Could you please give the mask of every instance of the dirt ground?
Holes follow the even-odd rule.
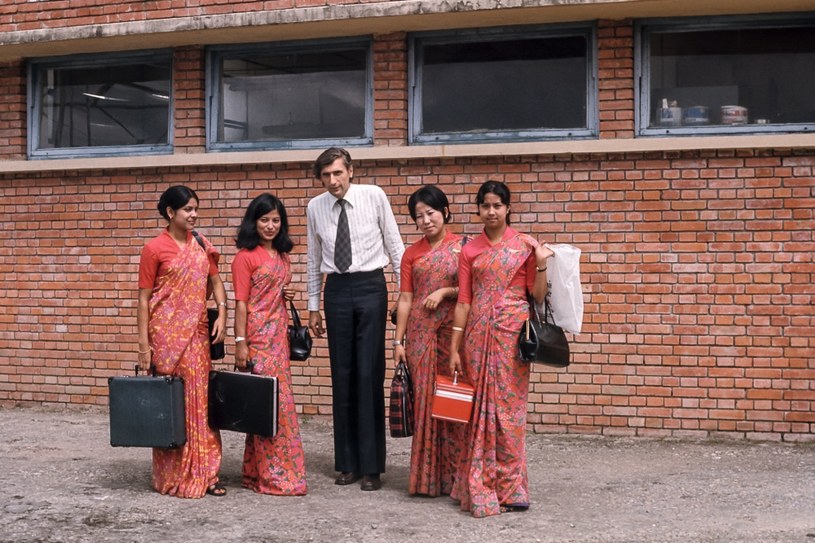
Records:
[[[149,488],[150,450],[110,447],[107,409],[22,408],[0,409],[0,451],[4,484],[0,502],[0,541],[17,542],[396,542],[409,541],[606,542],[782,542],[815,543],[815,444],[715,442],[539,435],[528,435],[529,471],[532,508],[527,512],[475,520],[448,498],[409,497],[406,492],[409,460],[409,439],[389,439],[388,466],[382,491],[361,493],[358,486],[334,486],[331,427],[327,419],[302,420],[310,492],[304,497],[274,497],[259,495],[239,487],[243,435],[225,431],[222,477],[229,490],[227,497],[186,500],[157,495]]]

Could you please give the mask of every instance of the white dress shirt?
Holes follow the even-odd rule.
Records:
[[[386,194],[377,185],[359,185],[351,183],[345,196],[352,251],[352,263],[348,273],[372,271],[391,264],[399,284],[401,259],[405,248]],[[341,209],[337,199],[327,191],[309,201],[307,208],[307,263],[308,311],[316,311],[320,308],[322,284],[322,274],[338,273],[334,260],[334,248],[338,221]]]

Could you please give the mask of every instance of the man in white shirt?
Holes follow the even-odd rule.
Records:
[[[335,468],[340,474],[334,482],[339,485],[350,485],[361,478],[361,490],[378,490],[381,486],[380,474],[385,471],[385,406],[384,397],[385,355],[385,335],[388,295],[383,268],[391,263],[398,286],[400,265],[404,247],[391,207],[383,190],[377,186],[352,184],[354,171],[349,152],[339,148],[329,148],[316,159],[313,172],[328,191],[310,200],[307,208],[308,250],[307,270],[309,322],[310,331],[319,338],[327,329],[333,393]],[[324,307],[327,325],[324,330],[320,308],[323,274],[326,274]]]

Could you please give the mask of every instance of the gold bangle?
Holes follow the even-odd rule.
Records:
[[[146,351],[142,351],[138,350],[138,354],[147,354],[151,352],[152,352],[152,348],[148,348]]]
[[[465,330],[461,327],[455,326],[453,326],[451,327],[453,331],[463,332]]]

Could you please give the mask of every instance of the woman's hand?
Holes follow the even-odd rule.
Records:
[[[405,347],[400,344],[396,344],[393,349],[394,362],[395,362],[394,366],[398,365],[401,362],[407,362],[406,357],[405,351]]]
[[[226,326],[226,310],[220,311],[217,319],[213,326],[213,331],[211,339],[211,343],[221,343],[225,340]]]
[[[288,302],[292,301],[294,298],[297,291],[288,284],[282,287],[282,291],[283,295],[283,299]]]
[[[423,302],[424,307],[431,310],[435,310],[443,300],[446,287],[437,290],[433,292],[426,297]]]
[[[549,248],[547,244],[541,243],[535,248],[535,256],[538,268],[546,268],[546,259],[547,259],[555,255],[551,248]]]
[[[451,353],[449,359],[449,367],[450,375],[453,375],[457,372],[462,375],[462,369],[460,355],[457,351]]]
[[[138,352],[138,357],[136,369],[139,371],[145,372],[149,371],[152,365],[152,350],[149,346],[144,349],[143,350],[140,345]]]
[[[248,342],[245,340],[236,343],[235,358],[235,364],[240,370],[244,370],[247,368],[247,364],[249,352]]]

